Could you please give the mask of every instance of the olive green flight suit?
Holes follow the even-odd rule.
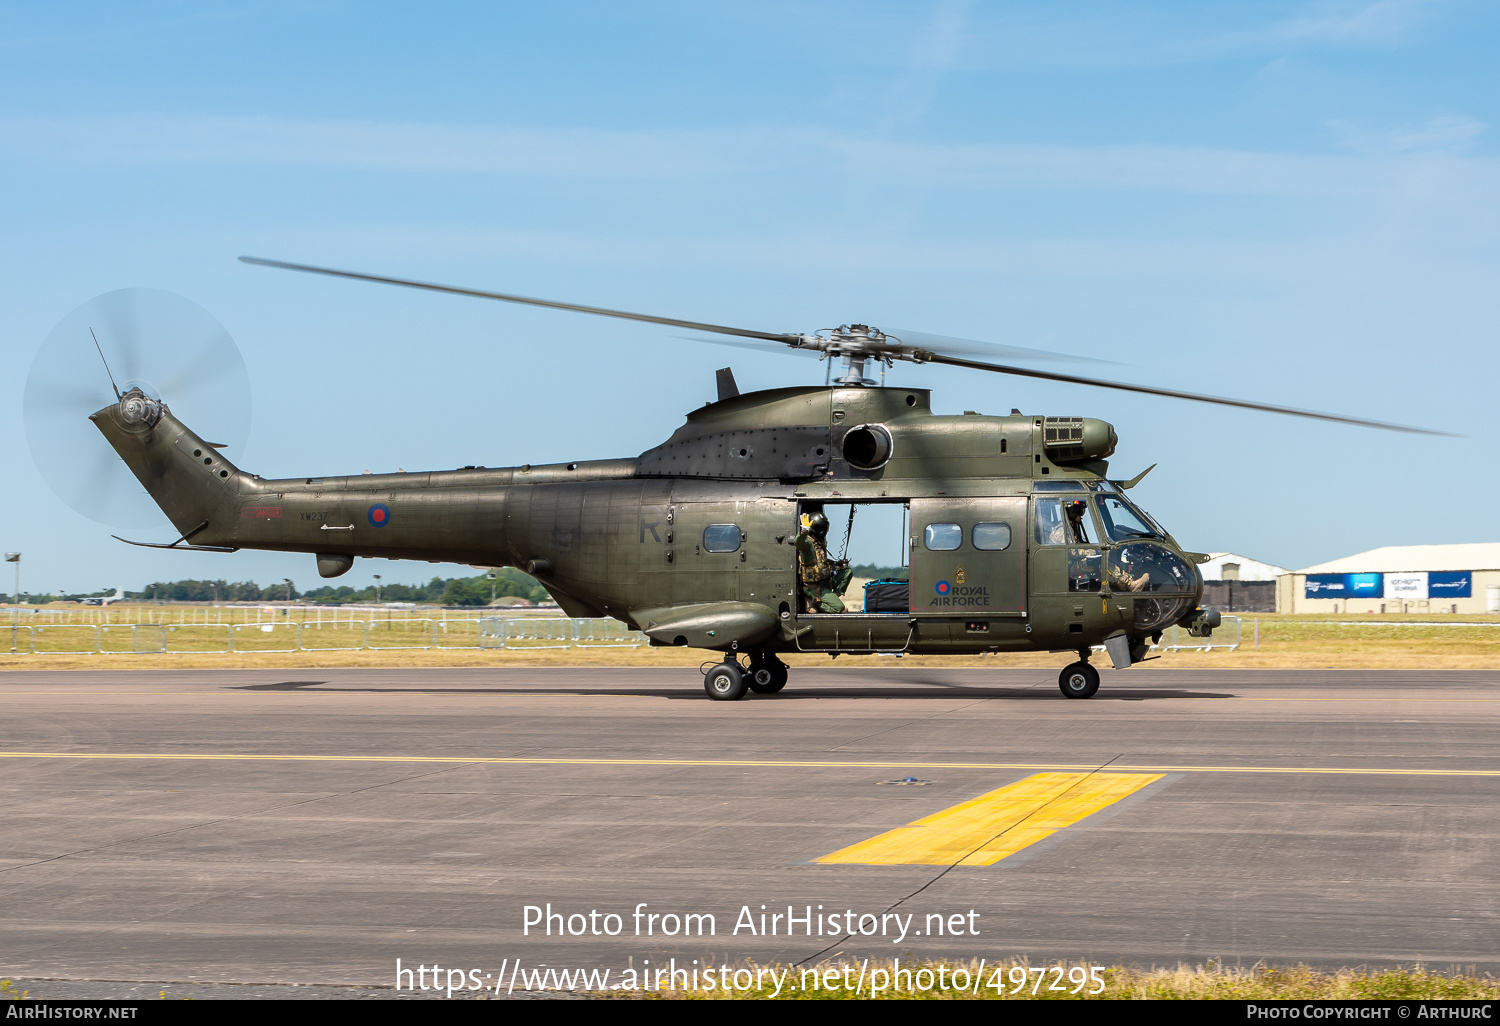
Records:
[[[810,532],[800,531],[794,543],[798,556],[799,581],[802,595],[804,612],[830,613],[842,613],[846,608],[841,598],[832,588],[832,569],[827,558],[826,550]]]

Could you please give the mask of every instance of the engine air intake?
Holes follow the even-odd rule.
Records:
[[[873,471],[882,468],[890,460],[893,450],[893,439],[887,428],[879,424],[862,424],[848,430],[842,440],[842,452],[845,460],[852,466],[860,470]]]
[[[1043,422],[1043,444],[1048,458],[1055,463],[1064,463],[1107,458],[1115,452],[1117,437],[1112,425],[1099,419],[1076,417],[1044,417]]]

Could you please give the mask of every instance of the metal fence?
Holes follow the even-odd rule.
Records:
[[[1219,626],[1214,629],[1211,636],[1202,638],[1191,636],[1186,628],[1174,625],[1163,632],[1160,642],[1150,647],[1162,651],[1179,651],[1190,650],[1205,651],[1216,649],[1231,651],[1238,649],[1242,641],[1240,616],[1224,615]]]
[[[9,651],[18,655],[284,653],[303,652],[508,649],[513,651],[582,648],[636,648],[648,642],[647,636],[614,619],[576,619],[553,617],[483,617],[472,619],[403,618],[382,620],[277,621],[256,623],[104,624],[49,624],[0,626],[0,648],[9,641]],[[1236,649],[1241,645],[1241,618],[1227,615],[1210,638],[1193,638],[1182,627],[1170,627],[1154,649],[1164,651]]]
[[[573,647],[577,638],[576,624],[589,621],[566,619],[533,618],[523,621],[489,620],[491,635],[499,637],[501,643],[490,647],[541,649],[563,649]]]
[[[1230,651],[1237,650],[1241,643],[1241,620],[1238,616],[1222,616],[1221,625],[1215,629],[1210,637],[1199,638],[1191,636],[1187,629],[1174,625],[1163,631],[1160,641],[1149,646],[1150,650],[1160,652],[1225,650]],[[1106,651],[1103,645],[1095,645],[1092,651],[1101,652]]]
[[[326,606],[296,604],[199,606],[195,605],[113,605],[105,607],[36,607],[8,605],[0,594],[0,626],[130,625],[205,626],[295,622],[324,624],[423,618],[454,624],[492,618],[509,619],[536,616],[551,619],[564,618],[554,607],[510,607],[418,608],[412,605]]]
[[[635,648],[647,643],[647,636],[614,619],[574,619],[553,617],[485,618],[462,620],[438,620],[421,618],[220,624],[72,624],[0,625],[0,647],[8,641],[11,654],[163,654],[268,653],[450,649],[500,649]]]

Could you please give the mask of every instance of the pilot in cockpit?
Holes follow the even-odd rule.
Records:
[[[1037,502],[1038,538],[1044,545],[1089,544],[1087,532],[1087,501],[1080,499],[1065,502],[1057,499],[1045,499]]]
[[[1087,502],[1080,499],[1066,502],[1064,506],[1068,525],[1068,543],[1089,544],[1087,533]]]

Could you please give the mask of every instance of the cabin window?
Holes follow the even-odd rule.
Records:
[[[961,547],[963,536],[963,530],[960,525],[951,523],[929,524],[924,530],[924,546],[931,551],[944,551],[955,550]]]
[[[741,542],[741,532],[739,526],[734,524],[716,524],[705,527],[703,542],[705,550],[709,552],[733,552],[739,549]]]
[[[996,551],[1007,549],[1011,542],[1011,528],[1008,523],[998,522],[976,523],[971,532],[971,537],[974,548],[979,550]]]

